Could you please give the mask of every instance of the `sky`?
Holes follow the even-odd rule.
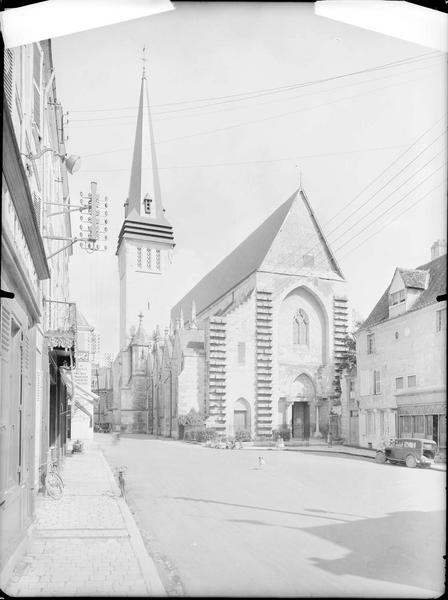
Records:
[[[212,3],[174,2],[175,11],[53,39],[52,43],[58,98],[69,115],[67,151],[82,156],[82,168],[69,179],[72,203],[96,180],[100,194],[109,197],[108,251],[88,254],[75,244],[70,270],[71,296],[101,337],[101,352],[117,355],[119,342],[119,288],[116,246],[128,191],[142,64],[142,46],[147,46],[150,93],[165,215],[174,228],[176,245],[168,279],[167,319],[169,309],[297,189],[300,179],[347,281],[346,291],[352,310],[365,319],[391,280],[396,266],[414,268],[429,261],[432,242],[446,235],[446,55],[428,48],[314,15],[312,3]],[[413,58],[411,62],[374,70],[372,68]],[[78,217],[73,213],[73,234],[78,234]]]

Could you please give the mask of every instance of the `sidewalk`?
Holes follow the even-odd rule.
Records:
[[[96,442],[87,442],[83,454],[67,455],[62,475],[65,484],[64,495],[59,501],[39,495],[36,501],[36,519],[32,536],[26,554],[16,567],[5,591],[12,596],[167,596],[152,560],[148,554],[128,506],[119,495],[119,491],[111,471]]]

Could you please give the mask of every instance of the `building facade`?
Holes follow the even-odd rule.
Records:
[[[3,127],[2,244],[1,288],[15,297],[1,299],[1,400],[0,453],[0,532],[1,578],[5,577],[22,545],[34,516],[34,496],[43,484],[50,447],[56,457],[64,455],[69,419],[66,390],[61,378],[60,367],[75,349],[76,329],[76,313],[74,304],[69,301],[68,263],[71,255],[71,225],[68,210],[69,198],[63,111],[57,96],[50,40],[5,50]]]
[[[439,241],[432,246],[432,260],[416,269],[396,269],[390,284],[356,335],[357,361],[359,384],[360,416],[360,445],[378,447],[388,438],[398,436],[434,439],[441,450],[446,452],[446,300],[438,301],[439,297],[446,293],[446,242]]]
[[[151,361],[152,377],[157,384],[153,400],[155,413],[165,415],[158,430],[161,435],[179,436],[179,425],[192,409],[204,415],[207,426],[221,434],[231,436],[243,431],[253,437],[267,437],[277,430],[300,441],[325,436],[329,427],[331,410],[337,395],[334,385],[335,369],[343,353],[343,344],[347,329],[347,301],[343,294],[345,281],[341,271],[327,243],[304,190],[300,188],[226,258],[208,274],[171,310],[172,334],[164,345],[171,357],[170,376],[175,383],[169,387],[160,385],[162,369],[168,369],[167,362],[159,359]],[[177,414],[177,424],[172,420]]]

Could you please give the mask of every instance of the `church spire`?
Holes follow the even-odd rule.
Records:
[[[136,216],[145,216],[151,219],[159,219],[163,216],[164,210],[162,205],[158,166],[152,121],[150,111],[146,64],[147,60],[144,46],[142,60],[143,64],[136,129],[130,183],[126,211],[126,217],[135,211]]]

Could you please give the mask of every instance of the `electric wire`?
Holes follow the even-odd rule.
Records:
[[[340,251],[344,247],[354,239],[355,239],[398,205],[402,202],[419,187],[445,166],[448,165],[446,161],[438,167],[410,190],[403,196],[369,222],[361,229],[352,236],[346,240],[332,252],[333,255]],[[314,269],[324,265],[328,258],[326,255],[325,259],[322,259],[314,265]],[[344,235],[350,232],[348,231]]]
[[[238,98],[246,96],[265,95],[269,93],[278,93],[284,90],[296,89],[300,87],[305,87],[339,79],[394,67],[421,61],[446,56],[438,51],[433,51],[424,54],[395,61],[356,71],[320,79],[316,80],[257,90],[249,92],[243,92],[227,95],[171,102],[151,105],[155,108],[157,107],[174,106],[185,104],[191,104],[199,102],[207,102],[215,100],[226,100],[232,98]],[[125,110],[139,108],[136,106],[130,107],[120,107],[104,109],[75,109],[69,111],[71,112],[102,112],[116,110]]]
[[[387,200],[420,172],[430,164],[435,159],[442,154],[442,150],[435,155],[428,161],[418,169],[412,173],[409,177],[391,192],[382,200],[371,209],[366,214],[362,215],[360,219],[354,223],[346,231],[341,233],[334,239],[330,242],[333,244],[346,234],[357,225],[364,219],[374,212],[378,207],[383,205]],[[426,182],[426,179],[422,180]]]
[[[334,251],[337,252],[370,227],[382,217],[389,212],[396,206],[406,199],[412,192],[425,182],[436,173],[442,169],[443,167],[447,165],[446,161],[436,169],[410,190],[401,198],[384,211],[373,220],[369,223],[353,236],[347,240],[340,246]]]
[[[429,128],[422,134],[401,154],[377,176],[355,196],[356,197],[347,203],[325,224],[327,225],[331,222],[358,198],[374,183],[395,164],[431,130],[443,119],[446,117],[443,115]],[[430,147],[446,133],[446,129],[430,143],[415,157],[410,161],[397,173],[393,176],[378,190],[366,201],[352,213],[351,217],[371,200],[390,183],[395,179]],[[413,177],[417,173],[430,163],[434,158],[441,154],[441,151],[437,155],[417,171],[412,174],[407,180],[400,185],[398,189]],[[347,218],[329,232],[326,237],[331,236],[339,227],[347,222]],[[307,250],[307,253],[311,253],[319,246],[320,242],[317,242],[314,246]],[[333,244],[340,236],[330,242]],[[353,224],[345,233],[355,226]],[[391,196],[390,195],[386,197],[386,199]]]
[[[373,237],[377,235],[386,229],[391,224],[404,214],[410,210],[426,198],[429,194],[433,192],[442,185],[447,183],[445,179],[429,190],[422,196],[408,207],[397,214],[393,219],[389,220],[385,227],[382,227],[366,238],[359,244],[344,254],[341,258],[345,258],[350,255],[356,250],[363,245]]]
[[[352,217],[367,204],[380,192],[390,183],[395,179],[421,156],[425,152],[444,135],[445,135],[447,130],[446,129],[440,134],[403,167],[401,168],[399,172],[394,175],[378,190],[351,213],[348,218],[349,219]],[[343,225],[347,222],[345,220],[335,227],[327,234],[329,237]],[[400,187],[426,166],[428,163],[425,164],[425,165],[413,173]],[[393,164],[394,164],[398,161],[395,160]],[[439,153],[435,156],[437,156],[441,153]],[[431,162],[432,158],[429,162]]]
[[[316,90],[285,98],[279,98],[265,102],[253,104],[249,107],[252,109],[280,102],[288,102],[310,96],[329,93],[334,91],[337,92],[346,88],[373,83],[384,79],[397,78],[396,73],[383,77],[379,77],[358,82],[349,83],[346,85],[320,90]],[[137,113],[130,115],[111,116],[102,118],[76,119],[70,119],[70,124],[76,128],[91,127],[88,123],[95,122],[95,127],[107,126],[110,121],[120,121],[117,125],[128,125],[128,120],[136,120]],[[247,106],[235,106],[231,107],[225,107],[218,110],[186,114],[177,114],[173,116],[164,116],[157,118],[158,115],[163,115],[163,112],[153,112],[154,118],[152,119],[154,123],[169,121],[175,119],[182,119],[200,116],[200,117],[239,110],[244,110],[248,108]],[[424,70],[426,75],[429,75],[427,67],[419,67],[400,73],[399,76]],[[194,107],[194,109],[202,109],[205,107]],[[407,80],[408,81],[415,81],[415,79]],[[396,82],[399,84],[404,82]]]
[[[440,122],[446,118],[446,114],[444,114],[419,136],[404,152],[397,156],[395,160],[391,163],[384,169],[372,180],[350,201],[341,208],[338,212],[334,214],[326,224],[327,225],[331,222],[338,216],[347,208],[353,204],[369,187],[379,179],[416,145],[420,140],[424,138],[426,134],[439,124]]]
[[[157,145],[179,141],[226,131],[273,120],[287,116],[332,105],[346,100],[350,100],[376,91],[380,91],[386,88],[394,87],[398,85],[402,85],[409,82],[401,82],[377,88],[341,98],[336,99],[332,101],[301,108],[279,114],[235,124],[223,127],[203,131],[167,139],[157,140]],[[130,146],[117,149],[88,154],[84,154],[83,158],[126,151],[131,150]]]
[[[354,154],[365,152],[394,149],[403,147],[403,145],[395,145],[391,146],[359,149],[354,150],[305,155],[300,155],[293,157],[289,157],[274,159],[220,163],[184,165],[158,166],[159,170],[187,169],[194,168],[208,168],[234,166],[248,165],[267,164],[283,162],[296,162],[297,160]],[[83,169],[83,172],[91,172],[100,173],[129,171],[129,168],[115,169]],[[144,167],[143,170],[152,170],[152,167]]]

